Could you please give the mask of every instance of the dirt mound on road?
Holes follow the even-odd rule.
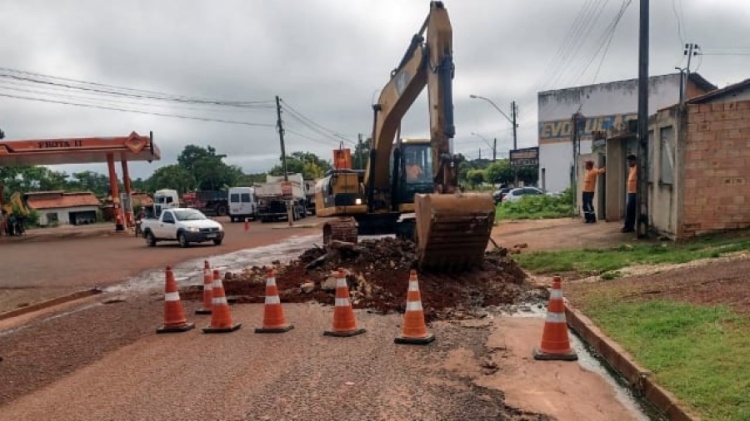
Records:
[[[338,268],[345,270],[354,308],[367,308],[383,313],[391,311],[404,312],[409,272],[416,264],[416,248],[413,242],[390,238],[375,240],[366,240],[357,244],[345,243],[334,243],[328,250],[320,248],[309,249],[287,265],[276,264],[276,280],[282,302],[304,302],[313,300],[330,305],[334,305],[335,273]],[[457,317],[479,307],[494,305],[512,304],[518,302],[531,287],[525,281],[526,275],[508,255],[507,250],[502,249],[486,253],[482,267],[471,271],[454,274],[443,274],[424,272],[418,274],[423,306],[427,320]],[[260,267],[250,267],[239,273],[226,273],[223,282],[227,296],[239,302],[260,303],[264,302],[266,271]],[[192,286],[181,291],[182,298],[189,300],[202,300],[202,286]]]

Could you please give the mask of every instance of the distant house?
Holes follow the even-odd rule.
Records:
[[[75,225],[87,224],[96,222],[100,203],[93,193],[89,192],[78,192],[48,191],[46,192],[40,192],[26,193],[24,196],[28,207],[38,212],[39,216],[39,225],[44,226],[58,224],[62,225],[66,224]]]

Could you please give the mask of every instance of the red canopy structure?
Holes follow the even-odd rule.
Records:
[[[7,167],[33,165],[53,165],[94,163],[107,162],[108,166],[111,195],[115,203],[116,213],[116,230],[120,231],[124,230],[124,223],[131,227],[135,224],[132,211],[124,214],[120,203],[120,199],[117,176],[115,169],[115,160],[120,160],[122,167],[123,182],[128,198],[132,193],[127,161],[145,161],[152,162],[161,158],[159,148],[154,144],[152,132],[147,136],[140,135],[134,131],[130,135],[122,137],[64,138],[56,139],[10,140],[0,140],[0,167]],[[0,208],[2,205],[3,187],[0,181]]]

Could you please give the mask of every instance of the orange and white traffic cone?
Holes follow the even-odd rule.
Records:
[[[345,275],[343,269],[339,269],[337,273],[337,279],[334,314],[333,328],[324,332],[325,336],[348,337],[364,333],[366,329],[357,327],[352,305],[350,299],[350,295]]]
[[[287,332],[295,327],[291,324],[287,324],[281,304],[273,268],[268,268],[267,273],[266,289],[263,322],[263,326],[255,329],[255,333],[280,333]]]
[[[214,268],[213,272],[212,293],[212,313],[211,322],[209,326],[202,329],[203,333],[225,333],[234,331],[240,328],[242,324],[237,324],[233,323],[219,270]]]
[[[247,232],[248,232],[250,227],[249,220],[248,218],[245,218],[244,223],[244,231]]]
[[[394,339],[394,342],[398,344],[414,344],[425,345],[430,343],[435,340],[434,334],[427,331],[418,282],[417,274],[415,270],[410,270],[409,283],[407,294],[407,298],[406,307],[403,320],[402,334]]]
[[[198,314],[211,314],[212,310],[212,302],[213,294],[212,290],[213,278],[212,271],[209,264],[208,260],[204,260],[204,268],[203,299],[203,307],[196,310],[195,313]]]
[[[188,322],[184,314],[184,309],[179,294],[177,285],[171,267],[167,265],[166,272],[164,308],[164,324],[155,331],[159,333],[183,332],[194,328],[196,324]]]
[[[568,334],[563,298],[561,277],[554,276],[547,310],[547,314],[540,347],[535,347],[533,351],[534,358],[537,360],[555,360],[574,361],[578,358],[576,353],[571,347]]]

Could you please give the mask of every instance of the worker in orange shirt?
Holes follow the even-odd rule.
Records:
[[[635,155],[631,154],[627,156],[627,160],[629,168],[629,172],[627,182],[627,191],[626,214],[624,227],[620,231],[624,233],[635,232],[636,208],[637,176],[637,159]]]
[[[596,223],[596,216],[593,204],[593,199],[597,181],[597,177],[605,172],[605,168],[594,168],[594,164],[592,160],[585,161],[585,169],[584,184],[582,193],[583,209],[585,219],[585,223]]]

